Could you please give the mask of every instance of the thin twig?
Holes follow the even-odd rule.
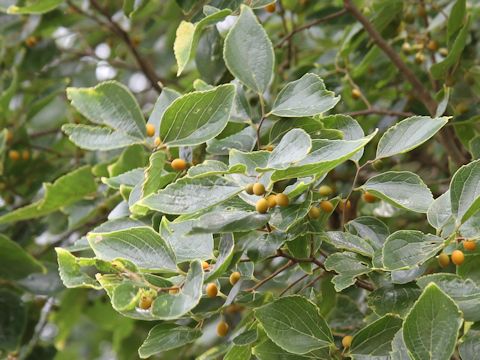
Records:
[[[257,283],[256,285],[249,289],[244,290],[250,292],[257,290],[257,289],[270,280],[285,270],[296,264],[296,262],[291,260],[290,259],[287,263],[276,270],[268,276]]]

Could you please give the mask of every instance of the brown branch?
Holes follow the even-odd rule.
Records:
[[[285,270],[296,264],[296,262],[291,260],[290,259],[287,263],[276,270],[268,276],[262,280],[257,283],[256,285],[251,288],[245,290],[245,291],[250,292],[257,290],[257,289],[270,280]]]
[[[412,85],[413,91],[421,102],[425,105],[431,116],[435,115],[438,105],[431,95],[429,91],[414,73],[403,61],[394,49],[388,43],[374,27],[372,23],[368,20],[350,0],[344,0],[344,8],[352,14],[363,26],[371,38],[376,44],[390,59],[393,63],[403,75],[408,82]],[[468,159],[462,150],[461,145],[456,138],[454,131],[450,128],[444,128],[440,132],[440,141],[454,161],[459,165],[467,163]]]
[[[130,37],[128,33],[115,22],[111,17],[107,10],[100,5],[96,0],[90,0],[92,7],[96,9],[108,22],[109,26],[113,32],[117,34],[122,40],[126,45],[129,50],[135,59],[138,65],[150,82],[153,88],[160,92],[162,91],[161,83],[161,79],[156,73],[151,63],[140,54],[136,46]]]
[[[294,29],[287,35],[278,42],[275,46],[277,48],[282,47],[284,43],[290,40],[297,33],[310,28],[321,23],[334,19],[343,15],[347,13],[347,9],[343,9],[339,11],[328,15],[324,17],[314,20],[304,25]]]

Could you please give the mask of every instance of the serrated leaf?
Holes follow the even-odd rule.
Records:
[[[255,316],[262,325],[269,338],[276,344],[287,351],[296,354],[305,354],[313,350],[327,347],[333,343],[333,338],[327,324],[315,304],[300,296],[290,296],[277,299],[270,303],[255,310]]]
[[[462,359],[467,359],[478,360],[480,353],[480,323],[477,322],[471,326],[467,333],[462,337],[462,341],[463,340],[459,346],[459,353]]]
[[[219,233],[244,232],[261,228],[269,221],[271,215],[265,214],[261,214],[255,211],[245,211],[233,209],[231,210],[224,210],[220,209],[216,211],[209,212],[199,218],[192,227],[192,233]]]
[[[374,217],[368,216],[360,216],[355,219],[348,222],[345,226],[347,231],[362,238],[370,240],[370,244],[376,249],[382,247],[386,239],[390,234],[390,232],[386,224],[380,220]]]
[[[306,155],[310,152],[312,144],[310,137],[303,129],[292,129],[282,137],[280,142],[271,153],[271,154],[268,160],[267,167],[261,170],[278,169],[285,169],[305,158]]]
[[[188,344],[194,341],[202,335],[202,331],[198,328],[193,328],[166,323],[162,323],[155,326],[150,330],[147,337],[138,350],[139,358],[147,358],[153,355],[171,350]]]
[[[433,197],[429,189],[418,175],[407,171],[389,171],[369,178],[361,188],[386,201],[394,206],[415,212],[426,213],[428,209],[433,201]]]
[[[344,140],[357,140],[362,138],[365,136],[364,132],[362,128],[356,120],[349,116],[340,114],[323,117],[321,120],[325,127],[331,130],[338,130],[342,132]],[[362,149],[352,156],[351,160],[356,161],[360,160],[363,155],[363,149]]]
[[[24,278],[31,274],[36,273],[44,272],[46,271],[45,267],[21,247],[21,246],[4,235],[0,233],[0,278],[7,280],[19,280]]]
[[[368,263],[357,254],[348,252],[338,252],[328,256],[325,262],[326,269],[330,271],[334,271],[339,275],[335,275],[332,280],[335,286],[335,290],[339,292],[355,284],[356,277],[371,272],[371,269]]]
[[[146,207],[150,209],[168,214],[186,214],[193,213],[220,203],[234,196],[244,189],[233,182],[219,176],[209,176],[199,178],[183,178],[161,190],[141,200],[138,204]]]
[[[352,341],[350,352],[355,357],[356,355],[367,356],[387,356],[392,349],[391,343],[395,335],[402,326],[402,319],[393,315],[386,315],[368,325],[355,334]]]
[[[383,158],[399,154],[405,153],[414,149],[422,144],[435,135],[448,121],[450,117],[431,118],[427,116],[414,116],[403,120],[388,129],[381,138],[378,144],[376,158],[377,159]]]
[[[248,126],[239,132],[221,139],[212,139],[207,142],[207,152],[214,155],[228,155],[231,149],[235,149],[241,151],[252,151],[255,145],[256,139],[256,133],[252,126]]]
[[[88,233],[87,238],[92,249],[98,258],[109,261],[120,258],[130,261],[140,268],[145,270],[154,271],[176,271],[176,262],[175,255],[169,243],[164,240],[160,235],[151,228],[146,226],[134,227],[106,232]]]
[[[44,183],[44,190],[45,194],[43,199],[10,212],[0,217],[0,224],[13,222],[40,217],[58,210],[64,207],[74,203],[95,192],[97,188],[90,166],[84,166],[65,175],[59,178],[53,183]]]
[[[408,350],[405,344],[403,337],[403,331],[399,330],[395,336],[392,342],[392,350],[390,353],[391,360],[411,360],[410,356],[408,354]]]
[[[303,177],[313,175],[321,175],[331,170],[343,162],[348,160],[356,153],[362,149],[373,137],[377,131],[364,138],[356,140],[312,140],[312,151],[305,158],[289,168],[284,170],[278,170],[274,171],[271,177],[271,181],[277,181],[285,179]]]
[[[381,316],[385,315],[389,313],[398,315],[403,318],[408,312],[420,295],[422,290],[417,286],[410,284],[401,285],[385,286],[377,289],[370,293],[368,297],[368,304],[375,312],[377,314]]]
[[[234,243],[232,234],[223,234],[220,240],[218,247],[219,254],[218,255],[214,266],[210,268],[210,270],[206,278],[206,281],[210,282],[218,278],[223,275],[230,265],[233,257]]]
[[[285,232],[287,231],[305,218],[308,213],[312,199],[312,195],[313,194],[309,193],[305,196],[303,196],[298,200],[289,204],[287,207],[275,207],[271,214],[270,224],[276,228]]]
[[[166,161],[166,153],[159,151],[153,153],[150,157],[149,162],[149,166],[145,170],[144,180],[142,185],[141,192],[141,197],[143,198],[159,190],[164,182],[162,178],[162,172],[164,168]]]
[[[76,257],[66,250],[57,247],[56,249],[60,277],[64,285],[69,288],[81,287],[85,287],[97,289],[101,289],[101,287],[97,281],[89,276],[81,270],[81,267],[78,263]]]
[[[335,97],[335,93],[327,90],[323,81],[318,75],[311,73],[307,73],[298,80],[288,83],[279,93],[276,98],[271,111],[272,114],[283,117],[301,117],[317,115],[321,114],[333,108],[339,101],[341,97]]]
[[[170,222],[164,217],[161,222],[159,232],[162,237],[170,244],[175,254],[177,263],[194,260],[194,259],[207,260],[213,258],[213,238],[211,234],[190,234],[196,221]]]
[[[228,123],[229,117],[233,104],[235,93],[235,87],[231,84],[223,84],[211,90],[191,92],[176,99],[170,104],[163,114],[161,121],[159,134],[163,143],[169,146],[192,146],[201,144],[219,135]]]
[[[417,279],[417,284],[424,289],[429,283],[433,282],[444,292],[454,300],[462,312],[463,316],[466,321],[480,321],[480,312],[478,311],[480,302],[480,286],[478,285],[470,279],[463,279],[458,275],[446,273],[442,274],[437,274],[427,275]]]
[[[133,187],[139,183],[142,183],[144,180],[144,168],[138,168],[131,170],[116,176],[108,177],[102,177],[102,182],[114,189],[119,189],[121,185],[127,186],[129,187]]]
[[[432,202],[427,212],[427,220],[435,229],[440,230],[450,221],[452,217],[450,197],[450,193],[451,192],[447,191]]]
[[[417,265],[421,265],[434,256],[443,246],[443,239],[430,234],[425,234],[419,231],[413,230],[399,230],[390,235],[385,242],[382,252],[383,263],[386,269],[391,270],[396,270],[409,269]]]
[[[164,87],[160,95],[157,99],[151,114],[150,115],[147,123],[153,125],[155,129],[155,136],[159,136],[159,132],[161,120],[165,111],[171,104],[174,100],[181,96],[181,94],[174,90],[166,87]]]
[[[188,169],[187,176],[193,178],[210,176],[215,175],[233,174],[240,173],[245,173],[246,169],[245,165],[239,164],[234,165],[230,167],[224,163],[220,161],[214,160],[205,160],[205,161]]]
[[[452,213],[457,218],[457,224],[463,223],[480,209],[480,160],[477,160],[459,168],[452,178],[450,185],[450,197]]]
[[[258,21],[254,13],[248,6],[242,5],[240,15],[225,39],[224,50],[224,57],[225,63],[230,72],[245,85],[252,90],[262,94],[266,91],[273,77],[273,70],[275,57],[272,44],[267,34]]]
[[[195,307],[199,302],[202,295],[202,287],[204,275],[200,261],[196,260],[190,264],[190,268],[185,279],[185,282],[178,294],[161,293],[154,301],[152,305],[152,315],[160,319],[167,320],[176,319],[184,315]]]
[[[178,67],[177,76],[179,76],[183,71],[188,62],[192,57],[198,44],[202,32],[205,27],[212,25],[222,20],[231,13],[231,9],[223,9],[208,15],[195,24],[185,21],[181,22],[176,31],[176,35],[174,45],[174,52]]]
[[[284,350],[269,339],[266,339],[252,349],[252,353],[260,360],[304,360],[323,359],[327,359],[329,355],[328,349],[322,349],[313,351],[303,355],[295,354],[290,353]]]
[[[224,360],[249,360],[251,357],[251,346],[249,345],[237,346],[239,345],[233,345],[228,351],[225,355]]]
[[[431,359],[442,360],[449,360],[454,350],[457,339],[459,329],[462,323],[461,313],[452,299],[448,296],[434,284],[429,284],[424,290],[422,294],[419,298],[404,321],[403,330],[404,341],[412,359],[417,360]]]
[[[349,233],[338,231],[330,231],[325,233],[324,240],[339,249],[354,252],[367,257],[372,257],[374,253],[373,247],[365,240],[355,235]]]

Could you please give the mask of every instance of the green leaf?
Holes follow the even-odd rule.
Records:
[[[232,342],[236,345],[242,346],[254,343],[258,338],[258,332],[256,327],[254,328],[246,331],[239,335],[234,338],[233,338]]]
[[[376,131],[369,136],[356,140],[312,140],[312,151],[302,160],[287,169],[274,171],[271,177],[271,181],[277,181],[285,179],[303,177],[313,175],[320,175],[328,172],[343,162],[348,160],[356,153],[362,149],[375,135]]]
[[[350,349],[350,353],[355,356],[358,355],[367,356],[387,356],[392,349],[392,341],[395,335],[400,329],[402,326],[402,319],[393,315],[386,315],[366,326],[354,335]]]
[[[412,359],[417,360],[431,359],[442,360],[449,360],[454,350],[457,339],[459,329],[462,323],[461,313],[454,301],[434,284],[429,284],[411,310],[404,321],[403,330],[404,341]]]
[[[224,84],[210,90],[192,92],[175,99],[168,107],[163,114],[161,121],[159,134],[163,143],[169,146],[192,146],[201,144],[219,135],[228,123],[230,112],[232,108],[235,94],[235,87],[231,84]]]
[[[234,149],[242,151],[252,151],[255,145],[256,139],[256,132],[252,126],[248,126],[239,132],[221,139],[212,139],[207,142],[207,152],[214,155],[228,155],[230,150]]]
[[[273,77],[273,69],[275,61],[275,56],[272,44],[267,34],[258,21],[254,13],[248,6],[242,5],[240,15],[225,39],[224,50],[224,58],[226,66],[233,75],[249,88],[261,94],[266,91]]]
[[[337,248],[343,250],[354,252],[364,256],[371,257],[373,256],[374,250],[369,242],[355,235],[346,232],[336,231],[328,231],[322,239]]]
[[[459,168],[452,178],[450,185],[450,197],[452,212],[457,220],[457,224],[463,223],[480,209],[480,160],[477,160]]]
[[[450,117],[431,118],[427,116],[413,116],[401,121],[387,130],[383,135],[380,140],[377,148],[376,159],[388,157],[398,154],[402,154],[412,150],[419,146],[435,135],[448,121]]]
[[[8,352],[14,352],[20,346],[21,340],[26,328],[28,319],[27,314],[27,306],[18,295],[4,288],[0,289],[0,310],[0,350],[4,350]]]
[[[166,161],[166,153],[159,151],[153,153],[150,157],[149,161],[149,165],[145,171],[145,179],[142,185],[142,192],[141,197],[143,198],[155,192],[160,189],[164,181],[163,180],[162,172],[164,168]]]
[[[369,240],[371,245],[376,249],[381,248],[383,245],[386,239],[390,234],[388,226],[380,220],[374,217],[368,216],[360,216],[355,219],[348,222],[345,226],[346,230],[351,233],[365,239]]]
[[[159,232],[162,238],[166,240],[171,246],[175,254],[177,263],[194,260],[196,259],[205,260],[213,258],[213,238],[211,234],[190,234],[196,221],[170,222],[163,216],[160,226]]]
[[[265,214],[261,214],[255,211],[246,211],[233,209],[231,210],[218,209],[220,210],[209,212],[199,218],[194,224],[192,228],[192,233],[218,233],[243,232],[262,228],[269,220],[271,215]]]
[[[452,37],[462,26],[465,22],[466,6],[466,0],[456,0],[454,5],[453,5],[452,9],[448,18],[447,29],[447,43],[449,43]]]
[[[419,231],[413,230],[399,230],[390,235],[387,239],[382,250],[382,257],[385,268],[389,270],[396,270],[409,269],[417,265],[422,264],[434,256],[443,246],[443,239],[430,234],[425,234]]]
[[[277,345],[289,352],[296,354],[305,354],[313,350],[330,346],[333,342],[332,336],[327,324],[315,304],[303,297],[297,296],[287,296],[276,300],[255,310],[255,317],[262,325],[269,338]]]
[[[46,271],[45,267],[21,247],[21,246],[4,235],[0,234],[0,278],[8,280],[20,280],[33,273],[45,272]]]
[[[462,22],[463,26],[459,32],[453,44],[449,49],[448,55],[442,61],[432,65],[430,68],[430,72],[434,79],[440,79],[446,75],[450,68],[454,66],[460,59],[468,38],[471,19],[470,16],[466,21]]]
[[[339,292],[355,284],[356,277],[371,272],[371,269],[368,263],[360,256],[354,253],[346,252],[338,252],[328,256],[325,262],[325,268],[330,271],[334,271],[339,275],[335,275],[332,280],[335,286],[335,290]]]
[[[220,203],[234,196],[244,189],[233,182],[219,176],[208,176],[199,178],[183,178],[161,190],[141,200],[139,204],[153,210],[169,214],[186,214],[193,213]]]
[[[408,350],[405,344],[403,336],[403,331],[399,330],[395,336],[392,342],[392,350],[390,353],[391,360],[411,360],[411,359],[408,353]]]
[[[450,197],[450,192],[448,191],[443,194],[433,201],[427,212],[427,217],[428,221],[435,229],[440,230],[446,226],[452,218],[451,204]]]
[[[239,164],[234,165],[230,167],[224,163],[220,161],[216,160],[206,160],[199,164],[189,168],[186,175],[192,178],[200,177],[204,177],[214,175],[232,174],[241,173],[245,173],[246,169],[245,165]]]
[[[202,295],[202,287],[204,275],[200,261],[196,260],[190,263],[190,268],[185,279],[185,282],[178,294],[161,293],[154,301],[152,305],[152,315],[160,319],[167,320],[176,319],[184,315],[195,307],[199,302]]]
[[[210,282],[218,278],[224,274],[230,265],[233,257],[234,243],[232,234],[223,234],[221,238],[219,243],[218,248],[219,253],[214,266],[210,270],[207,277],[206,276],[206,281]]]
[[[81,265],[77,262],[77,258],[71,254],[71,253],[64,249],[56,247],[55,250],[57,254],[57,258],[59,267],[59,271],[60,277],[64,285],[68,288],[83,287],[87,287],[97,289],[101,289],[101,287],[97,281],[89,276],[81,270]]]
[[[7,8],[7,14],[33,14],[35,15],[42,14],[49,12],[53,10],[63,3],[63,0],[41,0],[29,5],[21,6],[12,5]]]
[[[340,114],[323,117],[321,120],[325,127],[331,130],[339,130],[343,135],[343,140],[357,140],[362,138],[365,136],[364,132],[362,128],[356,120],[349,116]],[[356,161],[360,160],[363,155],[363,149],[362,149],[352,156],[351,160]]]
[[[251,347],[250,345],[246,345],[242,346],[234,345],[228,351],[225,355],[224,360],[249,360],[251,357]]]
[[[471,326],[467,333],[462,337],[462,342],[459,346],[459,352],[462,359],[478,359],[478,355],[480,354],[480,323],[477,322]]]
[[[403,209],[421,213],[426,213],[428,209],[433,201],[433,197],[429,189],[418,175],[407,171],[389,171],[369,178],[365,184],[360,187],[365,190],[395,206]]]
[[[280,142],[271,153],[266,168],[260,169],[263,171],[271,169],[286,169],[303,159],[310,152],[312,144],[310,137],[303,129],[293,129],[285,134],[282,138]]]
[[[276,228],[280,230],[285,232],[304,219],[308,213],[312,199],[312,194],[308,192],[308,195],[301,197],[294,202],[290,203],[287,207],[276,207],[271,214],[270,224]]]
[[[171,104],[174,100],[181,96],[181,94],[174,90],[166,87],[164,87],[160,95],[157,99],[154,106],[147,123],[153,125],[155,129],[155,136],[159,136],[159,132],[161,120],[165,111]]]
[[[87,238],[92,249],[99,258],[105,260],[109,261],[121,258],[130,261],[140,268],[151,271],[176,271],[176,262],[175,255],[169,243],[164,240],[160,235],[151,228],[146,226],[140,226],[106,232],[96,232],[87,234]]]
[[[188,62],[192,57],[198,44],[202,32],[205,27],[212,25],[222,20],[231,13],[231,9],[223,9],[208,15],[198,22],[194,24],[183,20],[178,27],[176,32],[176,36],[174,44],[174,52],[178,67],[177,76],[179,76],[183,71]]]
[[[311,73],[307,73],[300,79],[289,83],[280,91],[276,98],[271,111],[272,114],[283,117],[301,117],[317,115],[321,114],[333,108],[339,101],[341,97],[335,97],[335,93],[327,90],[322,79],[318,75]]]
[[[201,329],[195,328],[189,328],[189,327],[166,323],[162,323],[153,327],[149,332],[147,337],[138,350],[139,358],[147,358],[155,354],[165,352],[188,344],[194,341],[202,335]]]
[[[114,189],[119,189],[121,185],[127,186],[129,187],[133,187],[139,183],[143,183],[144,179],[144,168],[138,168],[128,171],[116,176],[110,177],[102,177],[102,182]]]
[[[385,286],[377,289],[370,293],[368,297],[368,304],[375,312],[377,314],[381,316],[385,315],[389,313],[398,315],[403,318],[408,312],[421,293],[421,289],[415,285],[409,284],[399,285]]]
[[[74,203],[95,192],[97,188],[90,166],[84,166],[65,175],[57,179],[53,184],[49,183],[44,183],[44,190],[45,194],[43,199],[12,211],[0,217],[0,224],[25,220],[40,217],[60,209]]]
[[[480,313],[478,309],[480,302],[480,286],[470,279],[463,279],[458,275],[446,273],[442,274],[437,274],[427,275],[417,279],[417,284],[423,288],[427,287],[429,283],[433,282],[444,292],[454,300],[462,312],[463,316],[466,321],[480,321]]]

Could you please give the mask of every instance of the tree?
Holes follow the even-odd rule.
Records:
[[[117,1],[48,0],[0,5],[0,61],[2,68],[0,99],[1,194],[3,201],[0,217],[0,355],[9,359],[117,358],[200,359],[476,359],[480,345],[480,247],[480,177],[478,109],[478,4],[464,0],[402,1],[215,0]]]

